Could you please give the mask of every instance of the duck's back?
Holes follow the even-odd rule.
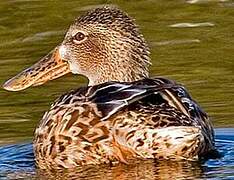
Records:
[[[207,116],[189,95],[183,86],[179,85],[174,82],[164,78],[156,78],[152,79],[146,79],[129,83],[110,82],[90,87],[85,87],[69,93],[62,96],[52,105],[50,110],[45,114],[36,131],[36,135],[34,143],[36,158],[38,165],[43,168],[50,166],[72,167],[85,164],[95,164],[112,162],[117,160],[125,163],[129,159],[137,157],[142,158],[170,158],[195,160],[213,150],[214,150],[213,137],[213,130],[210,122]]]

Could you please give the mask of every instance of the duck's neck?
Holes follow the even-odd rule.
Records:
[[[111,45],[108,50],[103,59],[99,59],[99,63],[92,64],[89,68],[89,72],[85,75],[89,78],[89,85],[91,86],[111,81],[124,82],[131,82],[139,80],[145,78],[149,76],[149,72],[148,68],[151,63],[150,62],[149,51],[147,46],[143,39],[140,39],[138,44],[132,40],[131,43],[123,41],[120,42],[125,46],[120,46],[114,39],[108,43]],[[143,37],[138,37],[141,38]]]
[[[111,81],[124,82],[131,82],[143,79],[149,77],[148,68],[140,65],[131,66],[127,66],[123,64],[115,68],[111,69],[105,69],[105,68],[98,70],[97,71],[94,76],[90,75],[88,76],[89,82],[89,84],[87,85],[91,86],[100,84]]]

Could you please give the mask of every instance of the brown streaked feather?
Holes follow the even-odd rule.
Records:
[[[46,167],[58,163],[64,167],[71,167],[79,165],[88,164],[108,163],[114,161],[126,162],[133,157],[146,158],[180,158],[195,159],[213,149],[213,138],[212,133],[208,133],[211,127],[206,123],[207,117],[198,105],[193,101],[184,88],[184,87],[166,79],[160,78],[146,79],[130,83],[109,82],[95,86],[81,88],[68,94],[61,96],[52,106],[50,111],[45,114],[36,132],[35,145],[36,157],[38,164],[42,167]],[[170,128],[170,132],[166,133]]]

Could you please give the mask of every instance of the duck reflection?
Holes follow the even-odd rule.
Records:
[[[155,161],[151,160],[143,161],[138,160],[127,164],[119,164],[112,166],[104,165],[98,166],[87,166],[79,168],[63,170],[39,170],[37,171],[39,179],[58,179],[56,180],[63,179],[63,180],[70,179],[68,180],[75,179],[116,179],[120,180],[141,179],[190,179],[190,178],[194,179],[201,177],[203,173],[203,169],[202,164],[198,162],[180,161]]]

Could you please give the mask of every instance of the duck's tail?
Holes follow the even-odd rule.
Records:
[[[186,126],[180,126],[172,127],[174,126],[170,127],[169,127],[157,129],[157,134],[154,138],[154,143],[156,147],[159,147],[154,155],[155,157],[160,159],[161,158],[180,159],[193,160],[197,160],[199,159],[199,155],[203,153],[206,149],[206,147],[205,138],[200,129],[200,128],[196,127]]]
[[[147,132],[143,130],[137,130],[136,137],[132,136],[130,141],[128,142],[132,144],[137,155],[143,158],[168,159],[173,159],[177,160],[184,159],[194,161],[199,160],[201,156],[205,155],[214,149],[213,145],[208,143],[205,136],[199,127],[185,126],[173,126],[169,127],[154,129],[148,129]],[[137,142],[143,142],[140,144]]]

